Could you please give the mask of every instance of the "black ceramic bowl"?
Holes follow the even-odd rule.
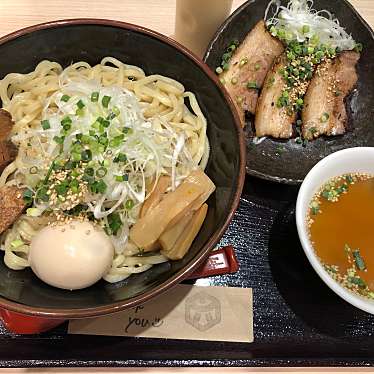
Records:
[[[291,184],[299,184],[315,164],[331,153],[347,148],[358,146],[374,146],[374,128],[373,124],[374,112],[374,76],[372,72],[374,61],[374,34],[370,27],[347,0],[315,0],[312,7],[318,10],[325,9],[329,11],[339,19],[340,23],[354,38],[357,42],[361,42],[364,47],[360,60],[357,65],[359,79],[356,88],[346,101],[346,105],[349,113],[349,130],[343,136],[327,137],[322,137],[305,145],[297,144],[294,139],[285,141],[268,138],[256,146],[253,142],[254,133],[253,116],[247,116],[245,129],[247,148],[247,172],[252,175],[269,180]],[[233,13],[221,26],[212,40],[203,59],[213,70],[219,65],[222,54],[227,46],[234,40],[241,42],[259,20],[263,19],[269,0],[252,0],[246,2]],[[289,1],[283,0],[281,4],[285,5]]]
[[[113,56],[126,63],[137,65],[143,68],[147,74],[159,73],[182,82],[188,90],[195,93],[202,110],[208,120],[208,135],[211,146],[211,153],[206,172],[218,188],[208,202],[209,208],[208,215],[200,232],[189,252],[183,260],[158,265],[141,274],[133,275],[127,280],[112,285],[102,281],[87,289],[70,292],[51,287],[39,280],[30,270],[18,271],[11,271],[0,260],[0,306],[13,311],[34,315],[59,318],[76,318],[100,315],[117,311],[143,302],[177,284],[202,263],[209,253],[215,246],[227,227],[238,204],[245,177],[245,149],[242,131],[231,100],[221,88],[215,76],[206,65],[201,62],[189,52],[172,40],[155,32],[136,26],[119,22],[104,20],[82,19],[52,22],[27,28],[4,37],[0,39],[0,79],[10,72],[26,73],[32,71],[41,60],[46,59],[56,61],[65,66],[77,61],[86,61],[91,64],[97,64],[104,56]]]

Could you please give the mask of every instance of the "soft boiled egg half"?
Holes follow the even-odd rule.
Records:
[[[55,287],[72,290],[81,289],[90,286],[98,281],[108,272],[112,263],[114,253],[114,249],[110,239],[101,228],[93,225],[89,222],[73,221],[63,225],[48,226],[39,231],[32,240],[29,253],[29,263],[34,273],[44,282]]]

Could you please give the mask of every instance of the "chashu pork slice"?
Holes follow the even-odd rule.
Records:
[[[347,126],[348,118],[344,100],[354,87],[358,78],[356,70],[356,64],[360,57],[359,53],[352,51],[345,51],[333,60],[324,61],[316,70],[315,74],[310,84],[304,99],[304,107],[302,113],[302,118],[303,126],[302,130],[304,138],[310,140],[322,135],[337,135],[344,134]]]
[[[0,109],[0,174],[5,168],[5,167],[15,159],[17,154],[17,149],[13,143],[9,139],[10,134],[14,124],[11,117],[10,113],[4,110],[5,109]]]
[[[284,48],[283,44],[277,39],[272,36],[266,29],[265,23],[261,19],[246,37],[234,53],[229,63],[228,70],[224,71],[221,76],[226,88],[234,102],[236,106],[243,125],[244,123],[245,111],[255,114],[259,90],[263,86],[264,80],[275,58],[283,52]],[[247,88],[248,82],[251,85],[257,85],[253,88]]]
[[[23,190],[18,188],[15,186],[8,186],[6,185],[0,188],[0,234],[4,232],[7,229],[19,218],[26,206],[23,197]]]
[[[256,111],[255,124],[256,136],[259,137],[270,136],[276,138],[290,138],[293,134],[293,124],[296,120],[296,113],[288,114],[286,107],[279,108],[277,105],[278,98],[282,95],[285,85],[284,79],[280,73],[281,70],[286,68],[288,62],[286,54],[283,54],[275,60],[271,69],[268,73],[265,80],[263,89],[259,98]]]

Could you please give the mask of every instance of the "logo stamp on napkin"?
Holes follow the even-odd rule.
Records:
[[[244,342],[253,342],[253,334],[252,289],[246,288],[219,287],[215,286],[201,287],[181,284],[162,295],[144,304],[124,311],[101,317],[70,321],[68,332],[72,334],[104,335],[111,336],[133,336],[155,338]]]
[[[215,325],[221,323],[221,305],[219,299],[216,298],[203,291],[189,297],[185,301],[185,321],[200,331],[205,331],[209,329]]]

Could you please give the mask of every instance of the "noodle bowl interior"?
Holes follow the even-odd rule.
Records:
[[[216,188],[204,171],[209,157],[209,144],[206,134],[207,123],[194,94],[185,90],[182,83],[161,75],[147,75],[140,67],[127,65],[112,57],[106,57],[97,65],[91,67],[87,62],[77,62],[65,69],[56,62],[41,61],[33,72],[26,74],[10,73],[0,81],[0,96],[3,107],[0,119],[0,156],[7,160],[5,168],[0,166],[0,235],[0,247],[5,251],[4,262],[12,270],[21,270],[30,266],[36,275],[48,284],[65,289],[79,289],[89,286],[102,278],[109,282],[119,282],[132,274],[145,271],[159,263],[183,258],[203,224],[208,208],[206,201]]]

